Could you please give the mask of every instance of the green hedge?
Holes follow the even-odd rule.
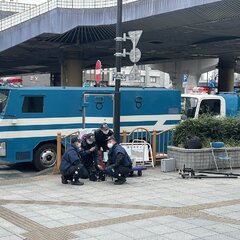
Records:
[[[209,143],[212,141],[220,141],[224,142],[228,146],[236,147],[234,146],[240,146],[240,118],[218,118],[210,116],[205,116],[198,119],[188,119],[184,121],[176,127],[176,130],[174,135],[173,142],[174,146],[183,147],[185,143],[187,138],[192,136],[196,136],[200,137],[203,143],[204,147],[209,147]]]

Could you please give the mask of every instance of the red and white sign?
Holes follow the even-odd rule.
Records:
[[[102,69],[101,70],[102,67],[101,62],[99,59],[96,63],[96,70],[95,68],[96,74],[96,82],[97,84],[100,83],[101,79],[101,75]]]
[[[192,93],[199,93],[197,94],[205,93],[209,93],[210,91],[209,87],[191,87],[193,88],[188,88],[188,90]]]
[[[22,84],[22,79],[19,77],[3,77],[5,78],[0,78],[0,85],[6,86],[11,85],[17,85],[21,86]]]

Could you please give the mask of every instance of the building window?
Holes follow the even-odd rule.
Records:
[[[42,113],[43,111],[44,97],[42,96],[36,96],[32,97],[24,97],[23,105],[22,108],[22,112],[25,113]]]
[[[155,77],[150,77],[150,82],[152,83],[156,83],[156,79],[158,78]]]
[[[140,82],[143,83],[145,82],[145,76],[141,76],[140,78]]]
[[[129,76],[128,75],[124,75],[125,77],[121,80],[124,81],[128,82],[129,80]]]

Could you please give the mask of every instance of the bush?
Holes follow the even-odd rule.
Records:
[[[218,118],[210,116],[204,116],[198,119],[188,119],[179,124],[176,128],[174,135],[173,142],[174,146],[183,147],[187,139],[188,138],[194,136],[198,136],[202,142],[204,147],[209,147],[210,142],[215,141],[223,141],[226,145],[230,147],[240,146],[240,118]]]

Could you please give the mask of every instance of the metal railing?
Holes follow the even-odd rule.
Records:
[[[61,163],[61,157],[63,153],[62,152],[63,148],[65,150],[70,146],[72,137],[75,136],[79,136],[80,132],[78,131],[72,133],[68,135],[65,135],[67,136],[61,134],[61,132],[58,132],[57,135],[57,150],[56,163],[53,172],[55,173],[59,173],[59,171]]]
[[[175,128],[171,128],[167,130],[159,132],[154,131],[152,132],[149,131],[145,128],[141,128],[141,127],[133,130],[132,132],[128,133],[125,130],[121,135],[123,144],[124,143],[130,143],[134,141],[134,144],[137,144],[138,139],[141,143],[143,139],[144,140],[149,144],[151,145],[152,149],[152,155],[154,162],[153,167],[156,163],[156,162],[162,159],[167,157],[167,147],[172,144],[173,135],[175,130]],[[59,168],[61,163],[62,149],[66,150],[71,143],[71,141],[72,137],[77,135],[80,136],[80,132],[78,131],[65,136],[59,132],[57,135],[57,158],[54,170],[55,173],[59,173]]]
[[[14,12],[17,13],[25,11],[29,9],[38,6],[35,4],[29,4],[13,2],[1,2],[0,0],[0,11]]]
[[[132,131],[133,132],[128,133],[124,130],[122,135],[121,133],[122,141],[124,143],[130,142],[134,139],[144,140],[150,144],[151,144],[152,148],[153,156],[154,160],[154,164],[162,159],[167,157],[167,148],[168,146],[173,144],[173,136],[175,128],[171,128],[164,131],[158,132],[154,130],[153,132],[148,131],[146,128],[137,128]]]
[[[112,7],[116,6],[117,2],[117,0],[50,0],[46,2],[35,7],[29,9],[23,12],[15,14],[11,16],[5,18],[0,21],[0,31],[2,31],[29,20],[40,15],[48,12],[54,9],[59,8],[85,9],[102,8]],[[123,4],[134,2],[139,0],[123,0]]]

